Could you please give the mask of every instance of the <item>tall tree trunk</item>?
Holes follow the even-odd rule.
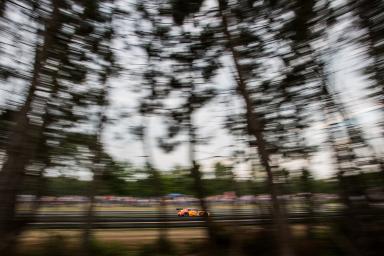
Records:
[[[365,148],[369,153],[378,166],[378,167],[383,179],[384,179],[384,164],[383,160],[379,157],[372,145],[363,138],[363,132],[358,125],[359,124],[353,124],[351,128],[348,124],[345,128],[347,136],[351,143],[353,143],[353,141],[352,137],[357,135],[361,136],[361,141],[359,141],[360,146],[358,147],[362,148]],[[332,108],[339,113],[342,118],[343,121],[349,120],[347,112],[344,106],[341,104],[333,93],[329,91],[326,85],[324,85],[323,94],[328,98],[329,102],[329,107],[333,107]],[[359,166],[359,163],[356,163],[357,166]]]
[[[193,117],[194,110],[193,103],[193,99],[189,104],[189,111],[188,115],[189,117],[188,124],[189,150],[189,159],[191,166],[190,172],[193,179],[193,186],[196,192],[199,202],[202,211],[208,212],[208,207],[206,201],[205,202],[206,193],[203,185],[201,172],[200,171],[200,167],[196,161],[195,152],[195,147],[197,142],[194,124]],[[212,220],[209,215],[204,215],[203,218],[207,226],[208,235],[212,245],[216,245],[218,241],[217,240],[217,233]],[[195,98],[194,97],[193,92],[194,87],[192,84],[191,89],[191,99]]]
[[[93,165],[92,167],[93,179],[89,186],[88,191],[88,203],[86,211],[83,235],[83,247],[85,255],[92,255],[92,234],[93,224],[95,220],[95,197],[97,194],[101,177],[103,172],[102,166],[101,168],[102,162],[102,155],[103,151],[100,139],[103,128],[103,124],[99,124],[99,130],[97,135],[95,148],[93,150],[95,155],[94,156]]]
[[[0,17],[3,17],[4,15],[5,10],[6,6],[6,4],[8,0],[0,0]]]
[[[261,162],[267,174],[267,182],[271,197],[272,203],[272,215],[275,226],[275,235],[279,249],[279,254],[282,256],[289,256],[294,255],[291,240],[291,236],[288,223],[285,217],[285,214],[278,200],[278,192],[277,187],[274,183],[274,179],[268,153],[266,147],[266,143],[263,134],[263,125],[253,110],[253,104],[247,88],[247,84],[239,61],[239,56],[232,43],[232,38],[228,28],[227,18],[225,12],[225,0],[218,0],[219,9],[219,13],[222,20],[224,35],[228,43],[228,47],[234,63],[237,74],[237,91],[243,99],[246,107],[246,120],[249,134],[255,137],[257,141],[257,147]]]
[[[337,176],[340,188],[339,195],[342,202],[346,207],[344,211],[345,216],[341,221],[342,226],[347,230],[345,235],[341,233],[335,232],[336,240],[338,239],[341,247],[353,255],[362,255],[362,251],[358,247],[356,241],[362,229],[366,229],[365,224],[360,221],[357,217],[353,203],[350,199],[350,192],[351,186],[344,174],[356,168],[355,159],[356,157],[348,142],[344,143],[346,145],[341,145],[337,141],[337,135],[333,129],[328,127],[327,132],[328,140],[333,150],[334,157],[337,165]],[[344,118],[342,111],[328,90],[328,85],[325,74],[320,73],[320,77],[322,80],[322,86],[321,99],[323,103],[322,110],[326,124],[332,122],[332,114],[335,113],[340,114]],[[345,166],[345,155],[350,155],[351,158],[348,162],[349,166]],[[348,139],[351,136],[347,130],[347,132]],[[361,208],[366,208],[365,206]]]
[[[193,116],[196,110],[195,105],[196,98],[195,91],[195,85],[193,79],[193,73],[194,69],[193,62],[189,62],[189,79],[190,83],[188,99],[188,111],[187,130],[189,142],[189,161],[191,166],[190,173],[193,180],[193,187],[195,191],[199,201],[200,207],[204,212],[208,212],[208,207],[205,199],[206,193],[202,180],[202,175],[200,170],[200,166],[197,162],[195,153],[196,149],[195,148],[197,144],[196,132],[196,128],[194,124]],[[211,217],[207,213],[203,217],[204,221],[206,224],[209,238],[211,245],[215,246],[218,242],[218,232],[217,232]],[[182,26],[182,30],[184,34],[184,30]]]
[[[333,149],[334,158],[336,159],[337,169],[338,169],[337,176],[340,188],[339,195],[342,202],[346,207],[345,213],[346,217],[344,219],[347,228],[354,229],[354,226],[357,224],[351,211],[352,207],[351,201],[349,199],[348,189],[348,185],[343,178],[344,172],[342,164],[340,162],[340,158],[341,158],[339,150],[337,148],[336,137],[331,129],[328,129],[326,134],[328,138],[330,144]],[[356,247],[354,243],[348,239],[342,234],[337,231],[333,231],[335,240],[339,245],[343,249],[352,255],[358,256],[362,255]],[[330,108],[330,103],[326,103],[322,111],[324,116],[325,122],[329,121],[331,118]],[[328,102],[324,98],[323,101]]]
[[[328,83],[326,78],[326,74],[321,70],[320,77],[322,80],[322,99],[325,105],[325,109],[324,111],[330,123],[331,121],[329,116],[331,112],[339,114],[342,118],[343,122],[349,119],[342,103],[339,103],[333,94],[329,91],[328,87]],[[357,158],[356,154],[353,149],[352,145],[354,142],[352,137],[355,136],[352,134],[358,134],[362,136],[362,131],[357,127],[349,127],[347,124],[345,127],[346,134],[348,141],[344,145],[344,150],[347,154],[351,156],[350,162],[351,168],[359,169],[360,175],[360,182],[362,187],[366,187],[365,183],[365,179],[362,175],[360,165],[356,158]],[[382,160],[378,158],[372,146],[368,143],[361,137],[359,143],[361,148],[365,148],[372,156],[375,160],[379,166],[381,173],[384,174],[383,170],[381,169],[382,165]],[[342,167],[339,163],[341,158],[340,154],[337,151],[336,138],[333,134],[332,129],[329,129],[330,139],[334,146],[335,156],[338,161],[339,167],[339,179],[344,175],[344,171]],[[367,209],[369,206],[366,199],[364,209]],[[352,206],[347,198],[345,202],[348,206]],[[346,189],[345,184],[341,184],[341,188]],[[368,197],[364,191],[362,193],[368,200]]]
[[[0,173],[0,237],[2,238],[0,242],[0,252],[5,252],[1,255],[7,255],[11,253],[12,243],[17,232],[18,226],[15,222],[16,199],[20,184],[22,183],[25,169],[31,158],[34,151],[36,150],[39,132],[35,126],[31,126],[29,122],[28,115],[35,97],[35,93],[40,89],[40,77],[44,64],[48,57],[48,51],[53,43],[54,37],[57,32],[59,25],[58,21],[60,0],[55,0],[53,3],[53,10],[49,20],[47,20],[46,27],[43,36],[43,45],[36,48],[32,79],[25,102],[21,108],[13,118],[14,126],[12,131],[9,136],[9,140],[6,152],[6,159]]]
[[[102,143],[102,135],[104,130],[106,119],[106,107],[105,102],[107,98],[107,86],[104,81],[104,87],[101,93],[101,97],[97,103],[100,108],[99,112],[98,123],[96,133],[95,144],[91,148],[94,154],[94,156],[91,169],[93,174],[93,178],[91,183],[88,189],[88,205],[86,211],[82,243],[83,241],[83,248],[85,255],[92,256],[92,234],[93,224],[95,221],[95,197],[97,194],[100,184],[99,184],[104,172],[103,157],[103,153],[104,151]]]
[[[82,243],[82,249],[84,250],[84,254],[91,256],[92,254],[92,234],[93,224],[95,220],[95,198],[97,191],[99,180],[99,173],[98,175],[99,170],[98,166],[100,162],[101,157],[96,151],[96,155],[94,158],[93,166],[92,170],[93,174],[93,179],[91,183],[88,188],[88,203],[85,216],[84,228],[83,232]]]
[[[147,116],[143,113],[143,123],[142,138],[142,143],[145,160],[145,165],[150,174],[153,176],[156,187],[156,194],[159,198],[158,213],[158,220],[160,224],[159,227],[159,242],[165,241],[167,238],[167,211],[166,206],[167,208],[166,202],[164,196],[164,186],[162,182],[160,172],[155,169],[154,166],[152,154],[150,149],[150,145],[147,131],[149,126]]]
[[[44,134],[51,123],[50,113],[49,115],[50,105],[57,100],[57,96],[60,86],[56,78],[54,78],[52,91],[51,96],[45,107],[44,114],[42,118],[43,123],[37,130],[36,142],[38,145],[35,150],[30,153],[31,154],[30,159],[31,161],[41,159],[43,166],[41,170],[36,178],[37,182],[35,189],[35,199],[32,203],[30,210],[29,217],[18,224],[16,232],[16,235],[20,233],[25,227],[25,224],[33,222],[36,218],[37,213],[41,204],[41,198],[46,188],[47,182],[46,178],[44,176],[44,171],[51,166],[51,158],[48,147],[47,143],[47,139]],[[16,240],[12,242],[15,244]],[[13,237],[16,238],[16,236]]]

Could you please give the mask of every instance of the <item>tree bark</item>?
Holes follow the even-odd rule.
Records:
[[[239,60],[239,56],[232,43],[232,37],[229,31],[227,19],[225,12],[225,4],[224,0],[218,0],[219,9],[219,13],[222,20],[224,35],[228,43],[228,47],[234,63],[237,74],[237,91],[243,99],[246,107],[246,120],[249,134],[255,137],[257,144],[257,149],[261,162],[264,167],[267,174],[267,182],[271,196],[272,206],[272,215],[275,226],[275,235],[279,249],[279,254],[282,256],[289,256],[294,255],[291,241],[291,237],[288,223],[287,223],[284,212],[278,200],[278,193],[276,185],[274,183],[274,179],[266,146],[266,142],[263,135],[263,125],[253,110],[253,104],[249,93],[247,89],[247,85]]]
[[[5,10],[6,6],[7,0],[0,0],[0,17],[3,17],[4,15]]]
[[[83,248],[85,255],[92,256],[92,234],[93,224],[95,220],[95,197],[97,194],[101,177],[103,176],[104,168],[102,159],[104,150],[103,149],[102,141],[101,141],[106,119],[105,112],[105,107],[104,103],[106,98],[107,92],[107,88],[104,88],[102,94],[100,98],[99,107],[100,105],[99,119],[96,134],[96,138],[95,144],[91,149],[94,154],[93,165],[91,169],[93,174],[93,179],[89,186],[88,193],[88,206],[86,211],[84,227],[83,234]],[[103,86],[106,87],[105,83]]]
[[[40,75],[48,56],[48,51],[52,44],[59,25],[58,17],[59,15],[59,4],[60,0],[55,0],[53,3],[53,10],[49,20],[46,23],[46,28],[43,34],[43,44],[41,47],[37,46],[36,51],[31,82],[26,99],[23,105],[13,118],[14,126],[12,131],[9,136],[9,140],[6,152],[7,157],[1,170],[0,175],[0,237],[2,237],[0,244],[0,252],[5,252],[4,256],[12,253],[10,252],[14,238],[17,234],[18,225],[14,220],[16,208],[17,194],[23,179],[25,169],[37,147],[38,136],[39,132],[37,128],[29,123],[28,115],[32,106],[36,91],[40,89],[41,85],[40,80]]]
[[[143,114],[143,122],[142,139],[141,137],[145,161],[145,165],[150,174],[153,176],[156,187],[156,191],[155,195],[159,197],[158,214],[158,220],[160,224],[159,227],[159,242],[165,241],[167,238],[167,221],[166,214],[167,216],[166,202],[164,196],[164,186],[162,183],[161,176],[160,172],[155,169],[154,166],[152,154],[150,149],[150,145],[147,130],[149,126],[149,122],[148,122],[146,114]]]
[[[195,156],[196,136],[194,124],[193,119],[194,108],[193,103],[194,93],[193,95],[194,88],[193,84],[191,86],[190,97],[191,101],[188,106],[189,108],[188,114],[189,118],[187,125],[189,141],[189,158],[191,165],[190,173],[193,179],[193,186],[196,192],[199,202],[202,211],[208,212],[208,208],[207,204],[205,200],[206,195],[201,176],[200,167],[197,162]],[[208,235],[212,245],[216,245],[218,241],[217,240],[217,233],[215,229],[213,221],[209,215],[204,215],[203,218],[207,226]]]

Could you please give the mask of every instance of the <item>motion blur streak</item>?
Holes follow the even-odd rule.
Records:
[[[0,0],[0,240],[0,256],[60,255],[118,256],[127,255],[272,255],[281,256],[332,255],[375,256],[384,255],[384,129],[383,113],[384,95],[384,2],[379,0],[32,0]]]

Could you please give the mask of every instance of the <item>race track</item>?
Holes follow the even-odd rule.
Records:
[[[165,223],[169,228],[188,227],[205,227],[205,220],[201,217],[179,217],[174,213],[168,213],[160,217],[156,211],[104,211],[95,213],[93,228],[109,228],[113,229],[124,228],[158,228]],[[65,229],[71,229],[84,227],[85,217],[81,212],[51,212],[49,213],[41,213],[36,216],[31,216],[27,214],[20,214],[18,217],[19,221],[27,222],[27,225],[32,228]],[[266,225],[272,223],[271,215],[265,215],[257,214],[249,210],[225,210],[218,212],[212,212],[210,218],[221,226],[224,225],[238,225],[242,226],[253,225]],[[288,217],[289,223],[299,223],[328,221],[340,217],[339,213],[333,212],[322,213],[311,217],[304,213],[291,213]]]

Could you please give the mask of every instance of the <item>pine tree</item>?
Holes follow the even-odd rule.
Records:
[[[383,62],[384,58],[384,48],[382,43],[384,31],[381,24],[384,20],[384,3],[378,0],[374,1],[360,0],[348,0],[347,5],[348,9],[356,19],[356,23],[360,28],[366,30],[363,36],[359,38],[359,43],[365,47],[369,57],[372,59],[372,64],[368,65],[365,71],[370,75],[370,79],[374,81],[371,88],[373,92],[370,96],[378,99],[379,104],[383,104],[384,98],[383,100],[384,89],[383,85],[384,81],[383,70],[384,72],[384,66]]]
[[[59,14],[62,3],[58,1],[53,1],[52,12],[45,22],[45,30],[43,33],[43,41],[42,46],[36,46],[35,61],[33,67],[33,74],[27,96],[23,105],[15,114],[12,120],[15,124],[9,135],[9,140],[6,151],[7,159],[3,165],[0,178],[1,182],[0,187],[1,191],[0,204],[0,236],[10,239],[13,239],[15,227],[14,218],[16,203],[16,197],[18,186],[21,182],[25,168],[31,158],[31,154],[35,149],[35,143],[32,141],[34,133],[28,119],[28,114],[31,110],[36,91],[41,89],[40,83],[40,77],[43,70],[43,66],[48,58],[48,52],[54,42],[54,36],[57,34],[60,27]],[[7,250],[10,241],[3,239],[0,250]]]
[[[162,10],[164,15],[171,13],[177,25],[171,33],[172,35],[168,41],[163,41],[169,50],[167,57],[172,63],[172,71],[168,74],[169,80],[169,98],[176,97],[181,101],[176,107],[174,106],[168,111],[166,120],[167,130],[167,136],[159,140],[160,146],[166,151],[170,152],[180,143],[177,139],[178,136],[184,134],[188,139],[188,158],[191,166],[190,173],[193,180],[193,186],[203,211],[207,211],[208,207],[205,200],[207,193],[204,187],[200,167],[196,159],[196,146],[202,142],[198,136],[198,128],[195,122],[195,116],[197,111],[208,103],[215,95],[215,91],[210,84],[211,79],[219,66],[216,59],[218,55],[218,51],[209,51],[210,42],[212,39],[210,31],[199,26],[199,21],[197,20],[189,24],[194,28],[190,29],[182,24],[182,16],[185,11],[190,12],[189,7],[194,11],[197,6],[193,1],[181,4],[176,2],[172,2],[173,8],[169,11]],[[210,217],[204,216],[207,226],[210,239],[214,243],[218,241],[217,233]],[[177,44],[177,48],[173,47]]]
[[[1,207],[0,212],[1,222],[0,229],[2,236],[11,239],[2,241],[1,249],[6,250],[12,243],[17,233],[18,228],[14,221],[16,201],[16,196],[23,179],[27,165],[33,162],[35,158],[49,159],[42,155],[43,151],[35,154],[38,149],[42,149],[48,138],[44,137],[51,128],[52,120],[51,110],[57,108],[65,115],[71,113],[71,109],[65,109],[65,107],[73,107],[73,102],[79,99],[79,91],[75,85],[82,83],[92,69],[87,63],[91,58],[100,58],[107,63],[111,58],[110,52],[105,52],[105,44],[99,42],[111,37],[111,31],[97,30],[93,26],[106,22],[105,18],[100,14],[97,1],[81,1],[76,3],[84,8],[77,8],[66,1],[58,1],[54,0],[36,6],[35,22],[43,26],[43,30],[39,33],[32,70],[30,84],[27,91],[27,95],[22,106],[16,111],[11,119],[12,125],[7,140],[6,151],[7,159],[2,167],[0,188],[2,192],[0,200]],[[57,104],[65,98],[69,100],[58,108]],[[101,35],[99,31],[104,31]]]
[[[166,246],[167,242],[167,225],[166,214],[165,189],[160,171],[156,169],[151,149],[150,138],[148,132],[150,128],[150,120],[153,115],[158,115],[163,106],[161,101],[167,93],[165,89],[166,85],[161,81],[165,79],[165,75],[162,70],[163,52],[162,46],[164,38],[166,38],[169,29],[166,25],[162,25],[159,21],[159,8],[158,3],[152,3],[149,1],[144,1],[136,6],[137,11],[140,16],[140,22],[135,25],[135,32],[140,39],[140,47],[145,52],[146,62],[146,67],[141,74],[142,78],[142,83],[140,89],[141,95],[137,109],[138,114],[141,116],[142,121],[139,126],[134,127],[134,133],[141,142],[143,147],[143,151],[145,160],[145,167],[153,188],[153,195],[159,198],[158,216],[160,224],[159,240],[160,250],[167,250]],[[150,28],[142,25],[142,21],[146,21],[150,24]]]

